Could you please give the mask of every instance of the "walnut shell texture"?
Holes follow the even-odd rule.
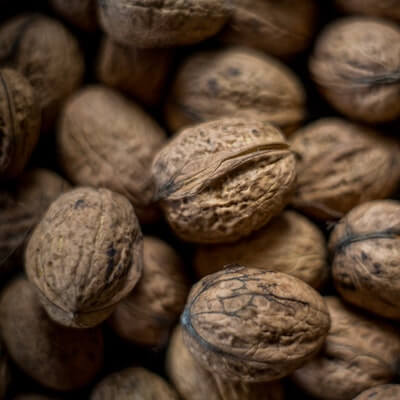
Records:
[[[78,389],[90,383],[102,367],[103,361],[103,340],[102,331],[98,328],[79,330],[62,327],[48,318],[39,301],[33,286],[25,278],[18,278],[10,283],[3,291],[0,304],[1,333],[11,357],[24,372],[42,385],[53,389],[62,391]]]
[[[295,381],[299,386],[317,399],[332,400],[350,400],[363,391],[374,386],[390,382],[396,376],[400,354],[400,337],[398,331],[393,327],[380,320],[375,320],[346,307],[339,299],[327,296],[326,301],[331,318],[331,329],[321,352],[317,357],[295,372],[293,376]]]
[[[136,284],[142,273],[143,240],[141,230],[132,206],[124,197],[105,189],[77,188],[61,196],[53,203],[33,233],[26,250],[26,273],[40,294],[40,299],[51,318],[63,325],[81,328],[91,327],[97,325],[109,316],[118,302],[128,295]]]
[[[298,127],[305,115],[305,95],[303,87],[295,75],[284,65],[278,61],[258,51],[235,47],[214,51],[198,52],[188,58],[180,68],[170,93],[165,112],[168,126],[174,132],[186,126],[222,117],[231,116],[239,111],[252,110],[263,114],[266,120],[276,125],[288,134]]]
[[[329,314],[322,298],[315,290],[302,281],[287,274],[248,268],[241,266],[232,266],[202,279],[192,288],[181,320],[185,344],[195,358],[204,368],[226,380],[239,380],[245,382],[264,382],[278,379],[291,373],[302,365],[319,351],[329,330],[330,324]]]
[[[383,385],[374,387],[363,392],[353,400],[396,400],[400,398],[400,385],[392,384]]]
[[[295,180],[295,160],[284,138],[278,129],[261,121],[242,118],[223,118],[189,128],[176,135],[158,154],[154,161],[152,171],[156,189],[156,195],[167,219],[176,234],[184,240],[201,243],[219,243],[235,241],[262,227],[274,216],[279,214],[290,198]]]

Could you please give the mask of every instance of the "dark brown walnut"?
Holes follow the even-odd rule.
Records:
[[[353,400],[398,400],[400,397],[400,385],[396,384],[388,384],[374,387],[363,392]]]
[[[6,350],[2,342],[0,342],[0,398],[1,400],[6,399],[6,396],[7,392],[11,379],[11,374],[8,356],[6,352]]]
[[[234,263],[242,264],[248,267],[287,273],[296,277],[316,288],[320,287],[328,275],[326,246],[323,234],[312,222],[298,213],[291,211],[286,211],[279,216],[273,219],[268,225],[236,243],[216,245],[199,246],[196,251],[194,259],[194,267],[197,274],[200,278],[220,270],[226,265]]]
[[[288,375],[304,364],[319,351],[329,330],[330,322],[328,311],[321,296],[312,288],[301,280],[283,273],[259,270],[236,265],[205,277],[192,287],[181,321],[185,344],[198,362],[207,370],[225,380],[238,380],[244,382],[265,382],[275,380]]]
[[[33,87],[42,110],[42,130],[49,131],[53,126],[59,110],[66,97],[78,88],[83,77],[84,69],[84,60],[77,41],[58,21],[39,14],[27,14],[12,18],[0,26],[0,65],[14,67],[26,77]]]
[[[136,284],[142,273],[143,241],[140,227],[131,204],[122,196],[105,189],[78,188],[64,194],[54,201],[34,231],[29,241],[25,256],[26,273],[38,292],[40,300],[51,318],[62,325],[80,328],[92,327],[100,323],[110,315],[119,301],[126,297]]]
[[[366,201],[388,197],[393,193],[400,178],[400,151],[398,145],[378,135],[367,128],[336,118],[324,118],[312,123],[295,133],[291,140],[291,148],[297,156],[297,186],[292,202],[296,208],[313,217],[323,220],[336,219],[341,217],[354,207]]]
[[[177,235],[184,240],[201,243],[218,243],[231,242],[246,236],[265,225],[271,218],[280,213],[290,199],[295,181],[295,159],[280,131],[271,125],[258,120],[243,118],[223,118],[188,128],[177,135],[159,152],[154,161],[152,171],[156,189],[156,197],[160,202],[167,220]]]
[[[297,78],[287,67],[276,60],[254,50],[235,48],[229,48],[223,50],[200,52],[189,57],[181,66],[171,90],[165,110],[166,120],[170,129],[174,132],[186,126],[213,119],[233,115],[239,111],[251,110],[261,113],[265,120],[279,126],[287,135],[299,126],[305,115],[305,95],[303,87]]]
[[[20,73],[11,69],[0,69],[0,174],[0,178],[5,179],[14,178],[21,173],[29,159],[39,137],[41,115],[32,86],[29,83]]]
[[[110,323],[114,331],[122,338],[142,346],[161,347],[165,345],[169,337],[170,329],[177,320],[184,307],[189,289],[188,284],[184,275],[183,262],[173,248],[162,241],[153,237],[147,236],[144,240],[144,254],[143,259],[144,263],[143,276],[130,295],[117,306],[110,319]]]
[[[141,49],[134,47],[128,47],[120,45],[105,37],[100,48],[97,64],[97,76],[100,81],[109,86],[122,91],[127,94],[137,99],[146,105],[153,106],[159,103],[164,92],[164,88],[173,58],[173,51],[169,49]]]
[[[193,44],[204,40],[216,34],[223,26],[231,14],[231,8],[229,0],[104,0],[98,0],[100,17],[100,21],[103,28],[114,41],[130,46],[141,48],[149,48],[170,47]]]
[[[25,278],[18,278],[9,284],[3,291],[0,304],[1,334],[12,359],[26,374],[42,385],[52,389],[64,391],[77,389],[90,383],[95,377],[103,365],[103,340],[102,331],[98,328],[83,330],[79,330],[62,327],[48,318],[39,301],[34,288]]]
[[[163,379],[159,376],[143,368],[136,367],[132,367],[112,374],[106,377],[95,386],[90,396],[90,400],[174,400],[178,400],[178,396],[173,388]]]
[[[400,202],[387,200],[367,202],[351,210],[336,226],[331,236],[329,244],[333,259],[332,266],[333,280],[338,291],[345,300],[357,306],[384,317],[396,319],[400,319],[400,273],[399,269],[400,261]]]
[[[76,184],[107,188],[123,195],[129,199],[134,206],[135,210],[142,222],[152,222],[158,215],[157,208],[151,204],[154,196],[151,174],[151,164],[156,153],[166,140],[166,135],[157,123],[137,105],[113,90],[102,86],[92,86],[84,89],[79,92],[69,100],[62,114],[58,132],[58,144],[59,162],[67,176]]]
[[[397,375],[400,355],[400,336],[397,329],[380,320],[375,320],[346,307],[340,300],[334,297],[325,298],[331,318],[331,329],[320,354],[294,373],[293,377],[296,383],[304,390],[316,398],[326,400],[350,400],[363,391],[374,386],[389,382]]]
[[[198,363],[184,344],[181,327],[177,327],[174,332],[169,345],[167,353],[166,366],[167,374],[181,396],[185,400],[283,400],[284,396],[283,385],[278,381],[263,383],[255,383],[232,381],[225,381],[205,369]]]
[[[394,120],[400,116],[400,30],[398,26],[388,21],[363,17],[348,17],[336,21],[327,26],[318,39],[313,55],[310,60],[310,68],[313,79],[328,102],[340,112],[351,118],[370,123],[378,123]]]

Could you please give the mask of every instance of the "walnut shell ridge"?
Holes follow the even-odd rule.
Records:
[[[363,392],[353,400],[396,400],[400,398],[400,385],[396,384],[388,384],[374,387]]]

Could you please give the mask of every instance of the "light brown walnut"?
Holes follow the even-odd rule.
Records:
[[[353,400],[398,400],[400,397],[400,385],[396,384],[388,384],[386,385],[377,386],[363,392]]]

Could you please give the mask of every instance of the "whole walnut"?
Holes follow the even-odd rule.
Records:
[[[170,47],[193,44],[204,40],[214,35],[221,29],[228,19],[231,13],[230,0],[169,0],[160,2],[159,0],[98,0],[101,25],[105,31],[115,41],[128,46],[133,46],[141,48],[147,48]]]
[[[158,215],[158,211],[151,203],[153,199],[153,185],[151,179],[151,164],[156,153],[166,140],[166,135],[156,122],[137,105],[130,101],[114,90],[100,86],[92,86],[84,89],[75,94],[68,102],[62,114],[58,132],[58,149],[60,165],[68,177],[76,184],[98,187],[104,187],[122,194],[130,200],[134,206],[139,218],[144,222],[152,222]]]
[[[13,67],[23,74],[34,88],[40,106],[42,110],[42,130],[49,131],[53,126],[59,110],[66,97],[78,88],[83,77],[84,69],[84,60],[77,41],[58,21],[39,14],[27,14],[15,17],[5,22],[0,28],[0,65]]]
[[[163,379],[159,376],[143,368],[136,367],[132,367],[112,374],[106,377],[95,386],[90,396],[90,400],[175,400],[179,399],[174,389]]]
[[[25,278],[18,278],[10,283],[3,291],[0,304],[1,334],[12,359],[26,374],[42,385],[52,389],[65,391],[78,389],[90,383],[101,369],[103,362],[103,340],[102,331],[98,328],[83,330],[71,329],[60,326],[48,318],[39,301],[34,288]]]
[[[387,21],[365,17],[348,17],[336,21],[327,26],[321,34],[316,44],[315,49],[310,61],[310,68],[313,79],[328,102],[339,111],[349,117],[370,123],[379,123],[393,120],[400,117],[400,27]]]
[[[28,81],[19,73],[11,69],[0,69],[0,179],[14,178],[21,173],[28,161],[39,137],[41,116],[40,109],[37,105],[34,90]]]
[[[187,295],[189,290],[187,282],[183,272],[183,263],[176,251],[164,242],[153,237],[148,236],[144,238],[143,269],[143,276],[137,285],[127,298],[118,304],[110,319],[110,323],[113,329],[120,337],[143,346],[162,347],[168,340],[170,329],[177,320],[185,305]]]
[[[330,322],[328,311],[321,296],[315,290],[299,279],[283,273],[249,268],[238,265],[229,267],[221,271],[207,276],[194,285],[190,293],[181,321],[185,344],[198,362],[207,370],[225,380],[238,380],[244,382],[264,382],[278,379],[287,375],[303,365],[319,351],[329,330]]]
[[[201,243],[218,243],[231,242],[246,236],[265,225],[272,217],[280,213],[290,199],[295,181],[295,159],[280,131],[271,125],[258,120],[243,118],[223,118],[188,128],[177,135],[158,153],[153,163],[152,173],[156,188],[156,197],[159,201],[167,219],[176,234],[184,240]]]
[[[380,320],[375,320],[346,307],[339,299],[332,297],[325,298],[331,318],[331,329],[320,354],[294,373],[293,378],[300,387],[317,399],[332,400],[351,400],[362,391],[374,386],[389,382],[397,375],[400,355],[400,336],[397,329]]]
[[[335,219],[339,218],[357,205],[370,200],[385,198],[393,193],[400,179],[400,149],[398,145],[378,135],[363,126],[359,126],[338,118],[323,118],[299,130],[291,139],[291,148],[297,156],[297,186],[291,203],[298,209],[311,216],[322,220]]]
[[[190,353],[183,341],[182,329],[179,325],[175,330],[171,339],[168,349],[166,363],[167,374],[181,396],[185,400],[274,400],[284,400],[283,385],[278,381],[263,383],[251,383],[238,381],[222,380],[216,374],[212,374],[201,366]]]
[[[194,261],[194,266],[197,274],[200,278],[220,270],[226,265],[234,263],[242,264],[248,267],[287,273],[296,277],[316,288],[321,286],[328,274],[328,270],[326,260],[327,256],[325,240],[321,231],[308,219],[293,211],[285,211],[279,216],[275,218],[266,226],[238,242],[227,244],[199,246],[196,251]]]
[[[170,129],[174,132],[186,126],[213,119],[233,115],[239,111],[249,110],[256,111],[263,115],[264,119],[280,127],[287,135],[299,126],[305,115],[305,94],[301,83],[287,67],[278,61],[254,50],[235,48],[229,48],[223,50],[200,52],[189,57],[182,65],[170,92],[165,112],[167,122]]]
[[[385,385],[377,386],[367,390],[363,392],[353,400],[398,400],[400,397],[400,385],[396,384],[387,384]]]
[[[367,202],[351,210],[336,226],[331,235],[329,244],[333,259],[332,266],[333,280],[338,291],[345,300],[357,306],[387,318],[400,319],[400,273],[398,269],[400,262],[400,201],[383,200],[381,201]]]
[[[51,318],[62,325],[80,328],[92,327],[100,323],[110,315],[119,301],[126,297],[136,284],[142,273],[143,240],[140,227],[131,204],[122,196],[105,189],[78,188],[64,194],[54,201],[34,231],[29,241],[25,256],[26,273],[38,292],[40,300]]]

